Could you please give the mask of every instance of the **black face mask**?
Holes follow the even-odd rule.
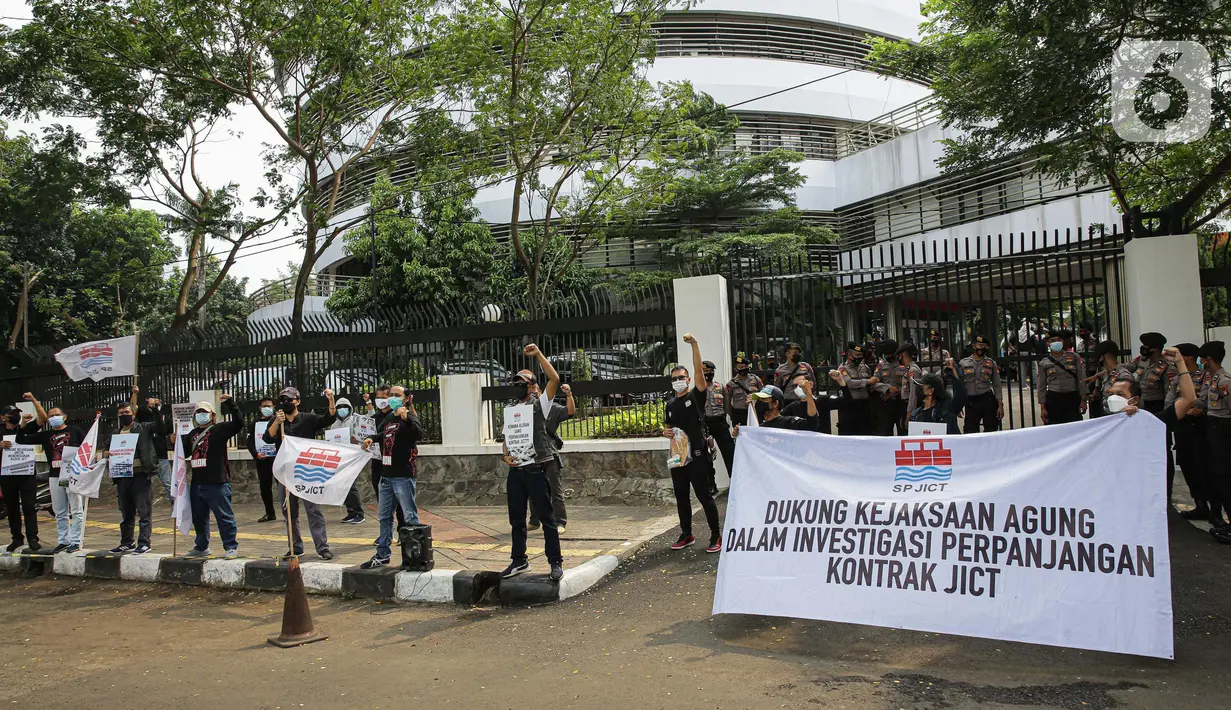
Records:
[[[768,411],[769,407],[769,403],[765,402],[757,402],[755,406],[757,415],[759,420],[763,421]]]
[[[1147,346],[1143,345],[1140,349],[1140,353],[1141,357],[1148,359],[1151,355],[1151,348]]]
[[[987,348],[975,348],[974,352],[977,356],[982,357],[987,353]]]
[[[898,365],[905,365],[905,358],[899,355],[896,359]]]
[[[941,341],[940,339],[933,339],[932,338],[931,343],[934,349],[940,347]]]
[[[120,415],[118,418],[119,422],[122,427],[126,427],[130,426],[133,422],[134,417],[131,415]]]
[[[746,376],[749,372],[749,368],[745,367],[744,367],[737,370],[737,374],[741,376]]]
[[[21,416],[20,413],[15,413],[7,416],[7,421],[12,424],[15,425],[19,424],[21,420]]]
[[[297,409],[297,405],[292,401],[290,402],[282,402],[280,405],[281,410],[285,413],[289,415],[294,413]]]
[[[714,372],[705,372],[704,375],[705,381],[708,383],[713,382],[714,378]]]

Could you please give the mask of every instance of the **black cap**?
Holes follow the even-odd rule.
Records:
[[[778,360],[778,356],[776,352],[770,351],[765,358],[767,360]]]
[[[887,339],[880,342],[877,347],[877,352],[883,355],[892,355],[896,354],[898,347],[898,343],[894,340]]]
[[[5,405],[0,408],[0,417],[4,417],[14,412],[20,412],[20,409],[13,405]]]
[[[1196,357],[1199,355],[1200,347],[1192,343],[1182,343],[1175,346],[1176,348],[1183,357]]]
[[[1211,358],[1217,360],[1221,363],[1224,359],[1226,353],[1224,341],[1212,341],[1204,344],[1199,351],[1199,356],[1203,358]]]
[[[917,347],[912,343],[905,343],[898,347],[895,352],[895,355],[904,354],[910,354],[913,358],[918,352]]]
[[[706,360],[702,362],[703,368],[707,368],[712,370],[716,369],[716,365],[711,361]]]
[[[741,366],[750,366],[750,361],[743,355],[738,355],[734,360],[734,364],[737,368]]]
[[[1163,349],[1166,345],[1166,337],[1160,333],[1154,332],[1149,332],[1141,335],[1139,339],[1141,344],[1153,349]]]
[[[794,342],[788,342],[785,348],[785,351],[789,351],[793,349],[799,350],[803,351],[801,347],[798,343]]]
[[[300,393],[298,389],[294,387],[286,387],[280,392],[279,397],[286,397],[293,400],[296,399],[300,399]]]
[[[1109,354],[1118,354],[1120,350],[1119,346],[1115,341],[1107,340],[1098,344],[1094,350],[1094,354],[1096,358],[1102,358]]]
[[[1048,336],[1050,338],[1054,337],[1065,338],[1073,337],[1074,333],[1071,329],[1053,329],[1049,331]]]
[[[530,370],[523,370],[514,374],[510,379],[510,384],[524,383],[528,385],[536,384],[536,377]]]
[[[981,335],[977,335],[974,339],[974,345],[985,345],[990,347],[990,342],[985,336]]]

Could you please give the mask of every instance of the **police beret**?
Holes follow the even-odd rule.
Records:
[[[876,348],[876,352],[885,355],[889,355],[896,354],[898,348],[898,344],[895,340],[887,339],[877,344]]]
[[[917,347],[911,343],[905,343],[898,347],[894,354],[902,354],[906,353],[911,354],[913,358],[918,352]]]
[[[785,351],[789,351],[793,349],[802,350],[801,346],[795,342],[789,342],[786,346]]]
[[[849,351],[854,353],[861,356],[864,352],[864,346],[856,344],[851,344],[848,349]]]
[[[1107,340],[1098,344],[1094,350],[1094,357],[1101,358],[1109,354],[1118,354],[1120,351],[1120,347],[1115,341]]]
[[[1165,336],[1160,333],[1154,332],[1150,332],[1140,335],[1140,343],[1152,349],[1163,349],[1166,345],[1167,340]]]
[[[739,355],[734,359],[734,363],[737,367],[743,365],[750,365],[749,360],[743,355]]]
[[[990,342],[985,336],[979,335],[974,338],[974,345],[986,345],[990,346]]]
[[[930,329],[930,337],[941,337],[941,333],[940,330],[936,329],[932,329],[931,331]]]
[[[1199,346],[1192,343],[1182,343],[1175,346],[1182,356],[1187,357],[1197,357],[1200,350]]]
[[[716,368],[715,364],[711,361],[706,360],[702,362],[704,368],[712,369]]]
[[[1053,337],[1066,338],[1073,337],[1074,333],[1071,329],[1051,329],[1048,334],[1048,338]]]
[[[1221,363],[1225,356],[1226,352],[1224,342],[1220,341],[1212,341],[1204,344],[1199,351],[1199,356],[1205,358],[1213,358]]]

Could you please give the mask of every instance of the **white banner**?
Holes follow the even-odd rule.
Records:
[[[60,476],[68,480],[67,486],[70,492],[89,498],[98,498],[100,485],[106,466],[105,461],[95,461],[99,419],[97,415],[95,420],[80,446],[76,448],[65,446],[61,459],[66,470]]]
[[[836,437],[763,428],[743,429],[738,440],[713,612],[785,616],[974,636],[1173,659],[1172,610],[1166,508],[1165,427],[1157,418],[1144,413],[1002,433],[921,438]]]
[[[131,376],[136,374],[137,354],[137,339],[135,335],[121,338],[83,343],[69,347],[55,354],[55,358],[61,365],[68,376],[75,381],[90,379],[97,382],[108,377],[119,376]]]
[[[342,505],[354,481],[370,459],[369,453],[354,445],[288,436],[283,438],[279,452],[274,461],[274,477],[300,499],[324,505]]]
[[[108,456],[108,471],[111,478],[131,478],[134,474],[134,462],[137,443],[139,438],[139,434],[114,434],[111,439]]]
[[[189,494],[189,479],[188,466],[183,448],[183,437],[188,432],[177,433],[175,440],[172,471],[173,518],[176,522],[177,529],[184,535],[193,535],[193,530],[191,515],[191,504]]]
[[[3,436],[5,441],[15,442],[10,448],[4,450],[3,455],[0,459],[0,476],[23,475],[35,475],[35,465],[36,447],[32,445],[26,445],[16,444],[16,435]]]

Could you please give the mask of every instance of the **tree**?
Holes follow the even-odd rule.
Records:
[[[652,24],[667,7],[688,4],[667,0],[569,0],[459,0],[450,20],[455,30],[446,34],[459,42],[445,52],[475,66],[473,74],[458,97],[473,105],[470,127],[508,158],[507,165],[496,165],[493,174],[512,183],[511,246],[524,278],[530,317],[535,318],[547,309],[556,285],[552,280],[568,273],[567,264],[549,264],[551,251],[561,245],[560,236],[572,243],[569,265],[580,256],[601,200],[629,168],[649,153],[668,113],[663,93],[645,78],[656,46]]]
[[[384,175],[377,181],[372,191],[369,209],[375,218],[351,230],[345,237],[347,253],[364,264],[372,259],[373,241],[371,222],[375,223],[375,269],[370,278],[343,287],[333,294],[327,304],[331,312],[346,318],[358,318],[371,313],[373,308],[402,309],[423,303],[455,301],[462,298],[484,295],[486,282],[496,269],[497,244],[486,224],[480,221],[472,202],[475,190],[464,181],[451,180],[445,170],[423,173],[414,185],[396,187]]]
[[[270,175],[293,175],[300,187],[271,196],[275,213],[302,217],[304,254],[295,287],[292,337],[301,337],[304,297],[317,260],[350,223],[338,221],[341,190],[351,168],[370,155],[395,150],[404,133],[402,123],[411,113],[436,103],[459,70],[459,57],[444,56],[435,49],[443,23],[436,0],[388,0],[378,3],[266,0],[123,0],[106,4],[87,0],[37,0],[31,9],[36,21],[25,46],[56,58],[60,46],[67,57],[63,80],[59,63],[44,71],[28,51],[0,68],[0,78],[17,76],[16,85],[38,85],[35,79],[50,76],[66,94],[74,87],[84,65],[103,68],[87,75],[98,79],[82,88],[90,92],[110,78],[125,89],[115,92],[116,119],[142,129],[150,116],[158,117],[147,128],[167,131],[166,139],[182,140],[170,128],[185,119],[226,117],[239,105],[254,108],[277,137],[265,150]],[[177,198],[187,199],[199,185],[191,179]],[[152,98],[146,95],[147,78],[157,79]],[[140,112],[148,98],[158,111]],[[206,217],[226,213],[207,210]]]
[[[241,329],[246,327],[249,313],[249,303],[247,295],[247,278],[239,279],[227,275],[222,280],[207,312],[207,332],[214,329],[225,330]],[[177,317],[176,306],[180,288],[186,277],[183,267],[175,267],[167,278],[163,279],[154,300],[154,306],[139,322],[142,332],[161,334],[172,332]],[[206,278],[213,281],[221,271],[221,264],[217,257],[209,256],[206,260]]]
[[[1025,3],[1002,0],[928,0],[920,43],[878,40],[872,56],[886,72],[930,76],[944,124],[961,130],[960,136],[946,142],[945,169],[974,170],[1006,159],[1038,159],[1036,172],[1079,186],[1107,183],[1121,211],[1132,213],[1138,208],[1157,213],[1158,227],[1165,235],[1192,232],[1215,219],[1231,204],[1231,105],[1226,71],[1218,72],[1213,88],[1213,122],[1207,137],[1189,144],[1127,142],[1113,130],[1113,56],[1128,38],[1154,40],[1195,40],[1205,45],[1217,66],[1224,66],[1231,43],[1231,5],[1210,0],[1086,0],[1041,0]],[[1184,115],[1190,106],[1179,83],[1166,75],[1178,57],[1159,57],[1133,103],[1147,125],[1157,128]],[[1170,106],[1160,111],[1151,100],[1158,91],[1170,97]]]
[[[289,300],[294,297],[294,290],[300,270],[300,264],[291,261],[286,264],[285,268],[278,270],[274,278],[261,278],[261,288],[265,293],[267,302],[279,302]]]

